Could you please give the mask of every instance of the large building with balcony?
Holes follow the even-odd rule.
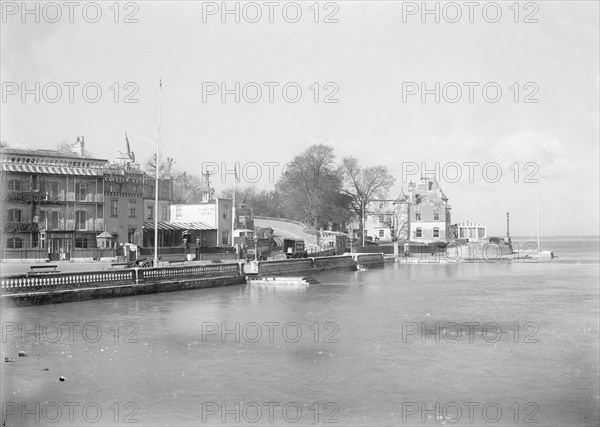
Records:
[[[104,185],[103,172],[108,160],[83,157],[84,149],[83,139],[78,139],[77,143],[81,155],[65,153],[57,150],[3,148],[1,157],[2,167],[2,232],[1,241],[2,249],[46,248],[50,258],[60,253],[67,256],[75,248],[96,248],[96,235],[105,230],[104,199]]]

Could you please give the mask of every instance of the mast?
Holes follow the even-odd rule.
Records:
[[[236,192],[237,172],[237,168],[235,163],[234,166],[234,180],[233,187],[232,208],[232,226],[231,235],[232,247],[235,247],[234,232],[235,228],[236,212]]]
[[[538,251],[541,252],[540,241],[540,231],[539,210],[539,182],[537,186],[536,201],[536,214],[537,234],[537,241]]]
[[[158,268],[158,197],[159,175],[159,153],[160,131],[161,125],[162,85],[162,81],[163,80],[159,79],[159,110],[158,115],[157,136],[156,149],[155,172],[155,199],[154,222],[154,255],[153,266]]]

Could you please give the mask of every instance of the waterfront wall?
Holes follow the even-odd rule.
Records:
[[[357,264],[369,267],[380,267],[384,266],[384,258],[383,254],[348,254],[346,255],[308,258],[272,261],[260,261],[256,263],[251,267],[246,268],[246,273],[253,273],[259,276],[287,276],[316,274],[320,272],[334,270],[344,270],[353,271],[357,269]]]
[[[23,274],[0,277],[0,283],[2,304],[23,305],[35,305],[125,296],[233,285],[245,283],[245,275],[254,273],[258,277],[311,275],[330,270],[356,270],[357,264],[369,267],[384,266],[384,254],[349,254],[347,255],[296,259],[273,261],[260,261],[247,265],[239,263],[200,265],[190,265],[154,268],[137,268],[83,272],[36,274]]]
[[[11,303],[15,305],[29,305],[65,302],[162,292],[230,285],[244,283],[243,267],[239,263],[203,265],[151,268],[140,268],[70,273],[4,276],[0,280],[2,295],[2,304]]]

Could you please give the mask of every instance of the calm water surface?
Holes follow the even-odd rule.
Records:
[[[223,425],[256,420],[258,425],[324,425],[337,420],[337,425],[451,425],[443,415],[461,425],[516,425],[537,421],[537,425],[598,425],[599,411],[599,348],[598,344],[599,274],[597,242],[584,242],[597,252],[581,251],[584,263],[577,260],[578,242],[563,243],[561,262],[548,264],[498,263],[419,265],[392,264],[365,272],[335,272],[318,276],[319,283],[306,287],[269,287],[250,285],[3,310],[3,357],[13,357],[14,363],[2,362],[3,417],[7,425],[37,424],[34,415],[13,414],[15,404],[39,409],[39,424],[112,425],[138,420],[138,425]],[[73,402],[73,423],[64,402]],[[17,357],[18,351],[25,351],[30,357]],[[72,338],[67,322],[73,322]]]

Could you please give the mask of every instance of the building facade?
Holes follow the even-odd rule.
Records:
[[[232,245],[232,201],[229,199],[218,198],[214,199],[206,197],[204,203],[192,204],[180,204],[172,205],[170,209],[171,213],[171,223],[176,224],[181,223],[200,224],[206,228],[207,232],[203,233],[204,241],[198,242],[202,246],[213,246],[220,247]],[[211,233],[208,232],[210,230],[214,231]]]
[[[407,195],[402,188],[399,195],[395,200],[387,199],[370,200],[365,209],[365,239],[382,242],[397,240],[424,243],[447,242],[455,237],[451,227],[451,207],[448,203],[448,199],[445,195],[437,182],[433,178],[422,177],[418,183],[409,182]]]
[[[448,199],[436,181],[432,178],[422,177],[418,183],[409,182],[407,196],[402,189],[400,194],[394,202],[394,230],[395,236],[398,240],[424,243],[447,242],[453,238],[451,226],[451,207],[448,203]]]
[[[96,248],[96,235],[105,230],[103,170],[108,160],[84,157],[84,142],[78,138],[80,156],[54,150],[2,148],[2,234],[1,243],[3,249],[46,248],[50,259],[59,259],[57,254],[66,259],[74,248]]]
[[[104,172],[104,214],[106,230],[111,236],[111,247],[116,248],[123,243],[130,243],[140,246],[142,245],[142,231],[144,216],[144,183],[147,178],[138,165],[116,164],[108,165]]]

